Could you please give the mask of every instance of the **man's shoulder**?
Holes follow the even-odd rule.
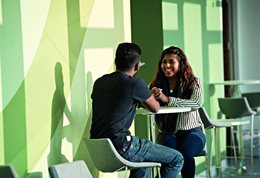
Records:
[[[96,83],[98,81],[100,81],[106,80],[113,77],[113,73],[108,73],[110,74],[105,74],[96,79]]]

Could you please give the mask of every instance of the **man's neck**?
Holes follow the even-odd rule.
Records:
[[[133,69],[132,69],[128,71],[122,71],[118,70],[116,71],[122,72],[129,76],[133,77],[136,73],[137,72]]]

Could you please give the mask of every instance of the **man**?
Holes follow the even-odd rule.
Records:
[[[131,43],[122,43],[117,47],[115,59],[116,71],[110,74],[105,75],[95,81],[92,94],[91,96],[93,101],[92,105],[93,109],[91,132],[91,138],[110,138],[118,152],[121,156],[130,161],[137,162],[153,161],[163,163],[160,171],[163,178],[173,178],[177,176],[183,165],[183,157],[179,152],[173,149],[157,144],[145,139],[141,139],[135,136],[131,136],[129,129],[134,118],[137,104],[150,110],[153,112],[157,112],[160,106],[151,93],[143,80],[134,77],[140,67],[141,50],[138,45]],[[146,168],[131,170],[130,177],[133,178],[145,178],[150,176],[150,169]]]

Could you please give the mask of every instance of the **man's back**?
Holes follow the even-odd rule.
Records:
[[[128,129],[129,129],[132,123],[135,113],[135,109],[138,102],[143,102],[152,95],[151,94],[143,80],[128,76],[128,75],[122,72],[116,72],[109,74],[105,75],[97,80],[94,85],[93,90],[92,96],[93,104],[93,112],[91,132],[91,138],[102,138],[106,137],[111,139],[114,145],[119,148],[123,146],[127,140],[126,137],[131,135]]]

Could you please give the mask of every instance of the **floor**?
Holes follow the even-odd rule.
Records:
[[[260,178],[260,157],[255,157],[252,164],[250,159],[248,159],[244,160],[244,164],[240,164],[244,166],[243,167],[231,160],[227,161],[228,160],[223,160],[221,164],[224,167],[220,170],[222,171],[218,174],[215,167],[212,167],[211,170],[211,178],[228,178],[232,177],[241,178]],[[205,177],[205,172],[202,172],[202,173],[196,176],[195,178],[200,178]],[[240,169],[237,168],[241,167],[240,168]]]

